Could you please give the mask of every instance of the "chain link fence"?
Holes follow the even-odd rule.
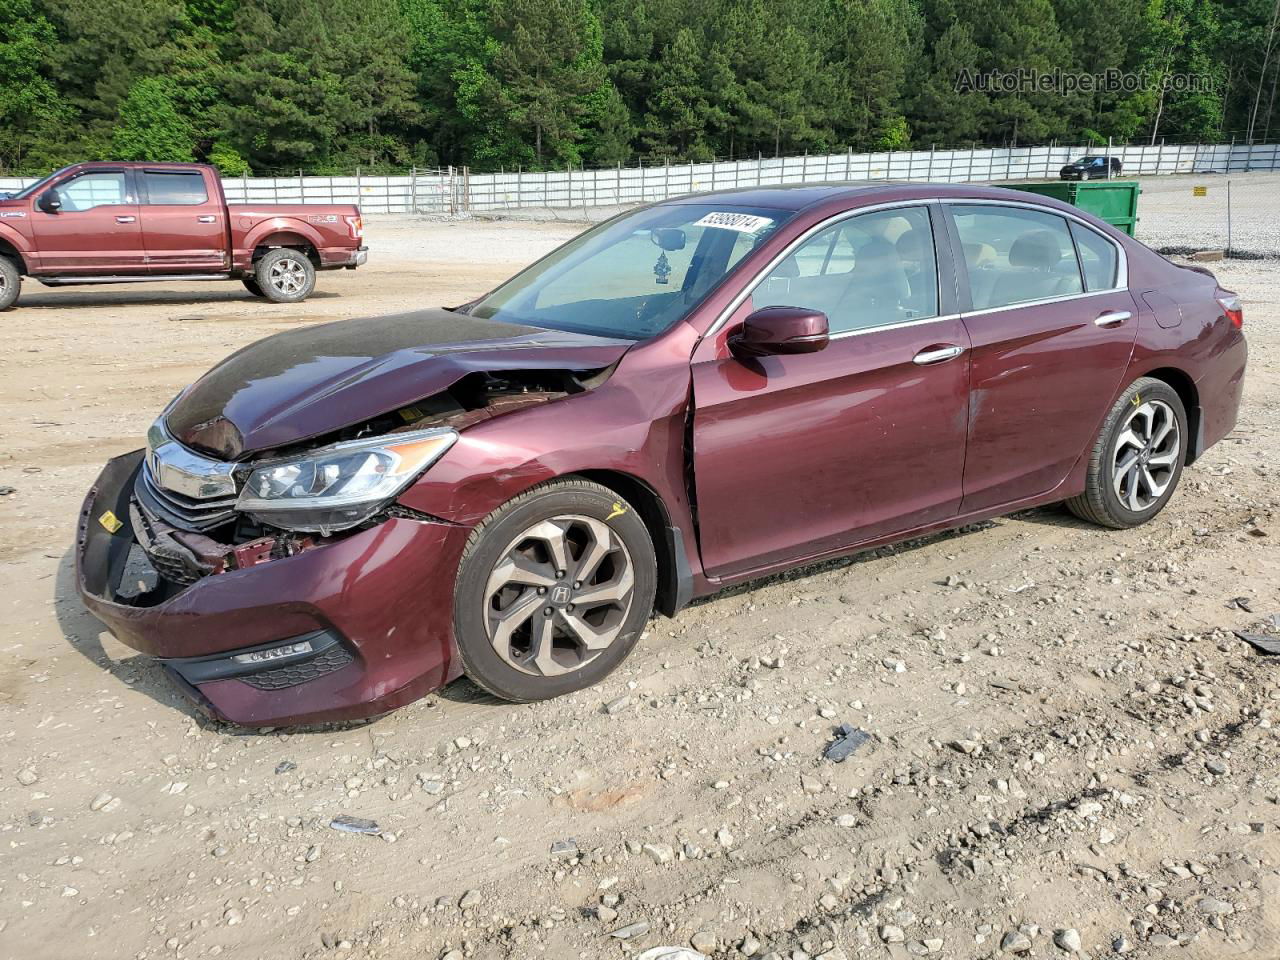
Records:
[[[1135,236],[1149,246],[1167,253],[1186,253],[1198,250],[1222,250],[1235,257],[1280,257],[1280,173],[1255,173],[1249,175],[1177,177],[1164,180],[1143,180],[1139,207],[1139,220]]]

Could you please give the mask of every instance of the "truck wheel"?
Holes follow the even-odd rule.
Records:
[[[308,257],[302,252],[289,248],[278,248],[270,251],[259,260],[255,270],[255,279],[265,298],[275,303],[291,303],[303,301],[312,293],[315,283],[315,269]]]
[[[16,264],[12,259],[5,257],[0,257],[0,310],[5,310],[12,306],[18,300],[21,284],[21,275]]]
[[[253,295],[259,297],[263,297],[264,295],[262,288],[254,277],[250,276],[245,276],[241,278],[246,290]]]

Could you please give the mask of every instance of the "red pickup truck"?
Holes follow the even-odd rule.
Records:
[[[239,279],[252,294],[282,303],[303,301],[314,290],[316,270],[358,267],[366,261],[362,220],[356,205],[291,204],[287,205],[227,204],[216,169],[198,164],[99,162],[71,165],[10,196],[0,195],[0,310],[16,303],[24,274],[48,286],[149,281]]]

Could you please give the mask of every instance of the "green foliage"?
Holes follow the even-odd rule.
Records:
[[[112,159],[131,161],[137,160],[188,162],[193,160],[193,131],[190,122],[179,113],[175,105],[174,84],[165,77],[143,77],[135,83],[120,108],[120,117],[112,136]]]
[[[0,0],[0,170],[37,173],[71,160],[123,157],[210,160],[226,173],[350,172],[439,164],[535,169],[816,152],[1034,143],[1275,138],[1280,132],[1280,3],[1275,0]],[[958,76],[1021,70],[1094,74],[1113,68],[1146,79],[1141,89],[1007,92],[957,89]],[[1185,74],[1202,78],[1200,87],[1177,84]]]

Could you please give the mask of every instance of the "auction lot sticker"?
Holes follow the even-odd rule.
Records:
[[[698,226],[725,229],[747,233],[754,233],[773,223],[773,219],[761,216],[729,212],[713,212],[707,214],[692,226]]]

